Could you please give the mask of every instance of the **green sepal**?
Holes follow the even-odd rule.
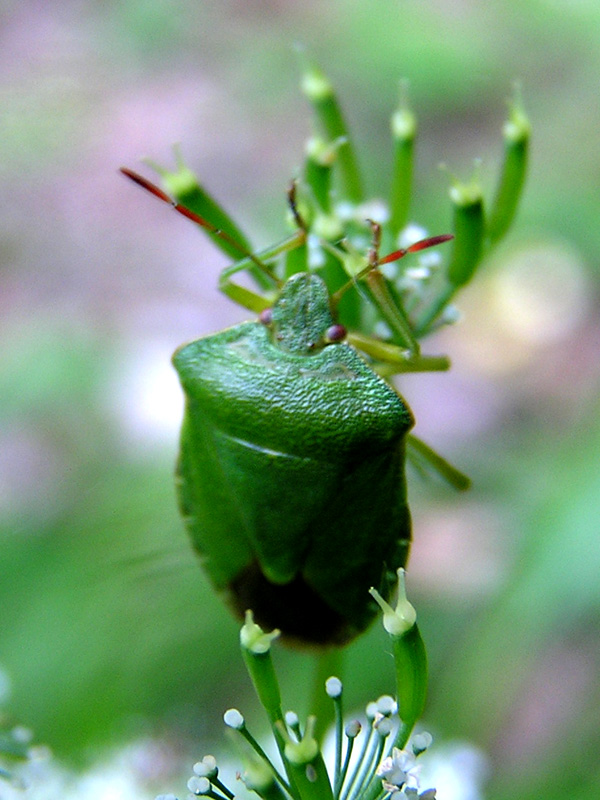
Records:
[[[343,188],[347,199],[357,203],[361,201],[363,196],[362,185],[354,149],[349,136],[348,130],[332,85],[322,71],[312,63],[307,63],[302,74],[301,87],[305,95],[312,105],[324,135],[330,143],[340,141],[338,149],[338,161]]]
[[[323,758],[320,753],[311,763],[300,765],[293,764],[289,762],[290,775],[293,779],[294,785],[299,793],[301,800],[333,800],[333,793]]]
[[[247,611],[245,623],[242,627],[240,634],[241,649],[245,664],[261,704],[266,712],[271,724],[282,719],[281,700],[281,693],[271,657],[270,648],[271,641],[280,635],[278,630],[267,634],[253,621],[252,611]]]
[[[245,757],[245,769],[241,779],[248,790],[252,791],[259,795],[264,800],[286,800],[287,796],[277,781],[270,765],[264,762],[262,759]]]
[[[332,168],[336,155],[334,144],[330,144],[320,136],[312,136],[306,144],[306,158],[304,168],[304,176],[307,185],[310,189],[315,200],[323,212],[329,214],[331,210],[331,178]]]
[[[397,687],[398,711],[404,727],[411,731],[415,724],[421,716],[424,708],[427,694],[428,669],[426,649],[416,622],[407,632],[399,636],[392,636],[393,652],[395,667]]]
[[[505,146],[504,159],[496,192],[489,216],[487,232],[489,242],[492,246],[503,237],[512,223],[521,197],[526,176],[530,135],[531,129],[529,121],[517,96],[511,105],[509,117],[503,127],[503,134]]]
[[[383,611],[383,624],[392,641],[393,652],[396,676],[398,711],[402,724],[397,736],[395,745],[403,748],[416,722],[420,718],[426,701],[428,673],[426,649],[416,622],[416,611],[406,596],[404,569],[398,569],[398,596],[394,609],[373,588],[369,591]],[[399,745],[399,736],[403,739]]]
[[[450,196],[453,204],[454,220],[454,234],[453,247],[447,270],[447,277],[449,282],[455,289],[463,286],[471,280],[477,266],[481,260],[484,236],[484,217],[483,198],[478,182],[474,180],[469,184],[454,183],[450,191]]]
[[[312,716],[307,719],[305,731],[300,741],[292,740],[282,722],[276,726],[285,743],[284,748],[284,756],[290,777],[302,800],[333,800],[333,793],[328,774],[317,740],[314,734],[316,723],[316,717]]]
[[[300,272],[306,272],[308,260],[308,251],[306,241],[304,241],[296,247],[287,251],[285,254],[284,267],[284,275],[286,279]]]
[[[417,122],[414,113],[410,110],[402,96],[400,106],[393,114],[391,120],[391,128],[394,153],[390,199],[390,219],[388,225],[389,232],[394,239],[407,222],[412,189],[414,158],[414,147],[417,129]],[[406,87],[403,82],[402,89],[402,95],[406,94]]]
[[[471,485],[471,479],[455,467],[419,438],[410,433],[407,437],[407,459],[421,472],[434,471],[447,483],[457,491],[467,491]]]
[[[409,321],[391,282],[386,280],[380,270],[374,269],[367,274],[365,280],[368,295],[381,315],[392,331],[394,343],[407,348],[412,356],[418,356],[420,352],[420,347],[414,335]]]

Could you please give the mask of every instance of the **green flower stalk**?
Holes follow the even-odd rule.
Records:
[[[330,214],[332,209],[331,202],[331,194],[332,168],[337,155],[337,145],[343,142],[328,143],[323,137],[313,135],[306,144],[306,158],[304,172],[306,184],[310,189],[319,208],[324,214]]]
[[[416,117],[407,104],[406,98],[407,92],[407,84],[403,81],[401,85],[401,99],[399,107],[393,114],[391,120],[391,130],[394,151],[390,203],[389,233],[395,244],[399,232],[407,225],[412,188],[414,160],[414,151],[417,128],[417,122]]]
[[[475,178],[470,184],[463,184],[456,182],[449,192],[453,207],[454,225],[453,223],[454,237],[452,251],[447,269],[447,278],[453,292],[469,283],[482,257],[485,227],[484,222],[483,196],[478,182]]]
[[[315,112],[319,125],[326,139],[330,143],[338,142],[338,160],[340,168],[340,175],[345,194],[350,201],[359,203],[363,197],[362,184],[354,148],[350,139],[345,121],[333,87],[329,80],[321,70],[314,64],[306,63],[302,77],[301,86],[304,93],[311,103]]]
[[[273,665],[270,651],[272,642],[281,634],[278,630],[266,633],[254,622],[252,613],[249,609],[246,613],[246,619],[240,633],[240,640],[244,661],[262,706],[267,712],[270,722],[274,724],[282,719],[281,698],[279,686]]]
[[[505,146],[504,159],[496,192],[487,226],[487,234],[490,246],[496,244],[507,232],[514,219],[522,193],[526,177],[531,126],[523,108],[518,85],[515,89],[515,96],[511,104],[509,118],[504,125],[503,132]]]
[[[416,623],[416,611],[406,597],[405,574],[403,569],[398,569],[398,595],[395,608],[391,607],[375,589],[371,589],[371,594],[383,611],[383,624],[392,641],[394,660],[395,664],[399,715],[402,721],[396,740],[396,747],[404,747],[415,724],[422,714],[426,702],[428,669],[425,646]]]
[[[314,734],[316,722],[316,717],[310,716],[307,721],[305,730],[300,740],[294,740],[282,723],[278,725],[278,729],[285,742],[284,754],[296,787],[301,800],[333,800],[333,793],[323,758],[319,748],[319,744]]]

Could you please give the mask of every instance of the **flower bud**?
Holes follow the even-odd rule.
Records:
[[[357,203],[362,197],[362,186],[354,150],[348,135],[348,131],[332,85],[322,71],[312,63],[306,63],[303,72],[301,83],[301,88],[313,107],[323,134],[328,142],[343,140],[338,149],[338,162],[340,174],[346,198]]]
[[[405,81],[401,86],[401,98],[400,105],[391,117],[391,127],[394,150],[394,158],[392,174],[392,183],[390,199],[390,233],[395,237],[402,228],[406,225],[411,195],[414,158],[414,145],[417,128],[416,117],[407,105],[405,97],[407,91]]]
[[[474,180],[468,184],[463,184],[455,182],[450,191],[450,197],[453,203],[454,221],[454,236],[453,247],[447,272],[447,278],[452,287],[456,289],[468,283],[471,279],[481,259],[484,233],[484,219],[483,198],[478,181]]]
[[[395,610],[383,600],[375,590],[371,589],[372,595],[384,611],[384,627],[392,638],[396,675],[398,703],[398,713],[402,721],[407,736],[422,713],[426,698],[427,680],[427,658],[424,644],[416,623],[416,611],[406,598],[404,569],[398,569],[399,582],[397,603]]]
[[[305,731],[300,741],[292,740],[289,734],[282,722],[277,723],[276,727],[284,741],[284,756],[293,777],[293,782],[299,793],[301,800],[333,800],[333,794],[327,771],[315,735],[316,717],[312,716],[307,719]]]
[[[227,726],[235,730],[241,730],[245,725],[244,717],[236,708],[232,708],[227,710],[224,714],[224,721]]]
[[[270,649],[272,641],[279,636],[280,632],[276,629],[270,633],[265,633],[260,626],[254,622],[252,612],[248,610],[240,634],[240,639],[244,661],[260,701],[272,723],[282,718],[281,701],[279,686],[271,658]]]
[[[504,148],[504,159],[494,201],[490,212],[487,232],[490,244],[494,244],[503,237],[513,221],[522,192],[526,174],[530,133],[530,123],[524,111],[516,88],[516,96],[511,105],[509,117],[503,126]]]

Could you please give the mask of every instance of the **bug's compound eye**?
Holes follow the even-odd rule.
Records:
[[[259,316],[259,322],[267,327],[271,325],[273,320],[273,315],[272,308],[267,308],[262,311]]]
[[[334,343],[339,342],[345,339],[347,334],[347,330],[343,325],[339,324],[334,324],[327,329],[325,333],[324,339],[326,343]]]

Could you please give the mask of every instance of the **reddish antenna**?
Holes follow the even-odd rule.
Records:
[[[445,234],[431,237],[420,240],[407,247],[395,251],[377,260],[377,265],[386,264],[398,260],[408,254],[420,251],[437,245],[455,238],[452,234]]]
[[[151,194],[172,207],[177,212],[225,241],[237,250],[241,256],[248,258],[265,274],[270,278],[273,278],[268,267],[224,230],[214,225],[203,217],[197,214],[172,198],[155,184],[129,168],[122,167],[118,170],[128,178]]]

